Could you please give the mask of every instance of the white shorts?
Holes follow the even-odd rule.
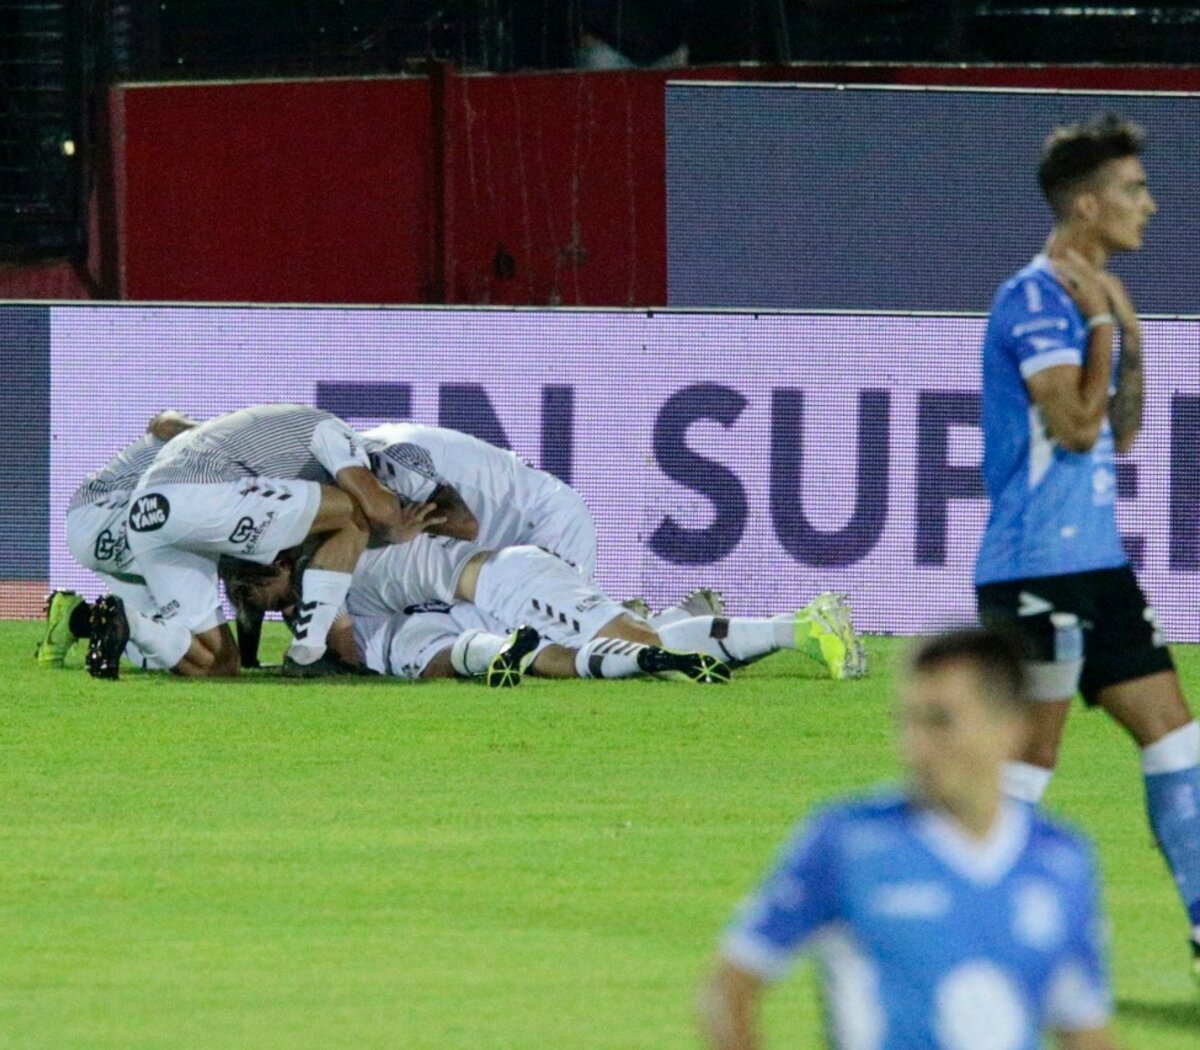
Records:
[[[157,604],[157,614],[165,619],[180,619],[195,635],[223,623],[216,560],[224,554],[268,565],[281,551],[300,544],[308,535],[319,508],[322,490],[316,482],[250,478],[237,482],[201,484],[178,483],[149,486],[134,492],[128,515],[128,546]]]
[[[128,547],[126,523],[129,501],[129,492],[117,494],[102,502],[74,509],[65,516],[67,546],[77,562],[100,577],[107,591],[120,597],[127,606],[139,612],[153,615],[156,605]]]
[[[403,613],[410,607],[430,603],[454,604],[458,579],[470,558],[486,548],[463,540],[422,534],[410,542],[371,549],[363,552],[356,566],[347,600],[347,609],[356,620],[361,616],[376,618]]]
[[[413,613],[406,615],[401,613],[385,617],[353,617],[354,635],[367,666],[378,673],[412,681],[418,680],[435,657],[440,653],[451,648],[459,635],[468,630],[479,629],[496,634],[505,634],[502,628],[474,606],[466,603],[451,605],[433,603],[426,607],[413,607]]]
[[[537,546],[549,551],[566,561],[588,581],[594,578],[597,558],[597,538],[591,514],[581,496],[574,489],[560,483],[549,492],[544,500],[539,502],[528,517],[529,522],[515,543]]]
[[[78,507],[68,512],[65,519],[66,541],[73,558],[84,568],[107,576],[128,577],[136,574],[132,567],[133,556],[128,547],[126,522],[130,500],[130,492],[113,493],[109,498],[93,504]]]

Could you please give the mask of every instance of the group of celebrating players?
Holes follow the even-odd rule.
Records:
[[[173,410],[154,417],[145,433],[82,483],[67,508],[67,543],[77,562],[103,576],[112,592],[90,605],[71,591],[52,594],[39,661],[58,666],[75,639],[88,637],[87,668],[96,678],[116,678],[123,653],[138,666],[193,676],[228,676],[255,665],[263,614],[281,611],[294,636],[281,664],[284,676],[305,678],[370,672],[412,680],[440,677],[482,678],[491,686],[513,686],[527,673],[558,678],[652,675],[715,685],[729,681],[732,668],[788,647],[809,653],[833,678],[858,677],[866,672],[866,657],[843,596],[825,592],[800,611],[767,618],[726,617],[719,594],[704,588],[656,616],[615,601],[596,585],[597,533],[580,494],[509,452],[457,431],[408,423],[386,425],[361,434],[328,412],[302,405],[263,405],[229,413],[200,424]],[[236,641],[223,613],[221,581],[239,622]]]
[[[1129,294],[1106,267],[1113,253],[1136,250],[1156,206],[1146,187],[1140,128],[1107,116],[1056,131],[1045,146],[1038,177],[1056,219],[1046,250],[1000,288],[983,350],[984,475],[993,509],[976,564],[976,592],[983,629],[942,635],[920,647],[909,669],[901,713],[911,780],[903,793],[836,805],[803,829],[727,933],[703,1000],[703,1027],[712,1045],[727,1050],[757,1046],[757,995],[802,948],[821,942],[826,950],[832,1039],[844,1047],[1033,1048],[1047,1031],[1072,1050],[1113,1047],[1095,868],[1085,843],[1034,812],[1051,778],[1071,700],[1077,692],[1124,727],[1139,747],[1149,823],[1186,909],[1200,977],[1200,727],[1190,714],[1162,634],[1125,555],[1115,521],[1115,454],[1132,446],[1142,419],[1142,335]],[[677,676],[708,684],[729,681],[730,669],[786,647],[806,651],[835,679],[865,674],[867,660],[842,596],[824,593],[798,613],[771,618],[729,618],[713,591],[700,591],[654,618],[632,611],[595,586],[596,537],[579,495],[509,453],[452,431],[401,423],[358,434],[330,414],[298,405],[249,408],[199,425],[171,412],[79,488],[67,514],[68,542],[77,561],[107,578],[113,593],[91,605],[64,591],[54,596],[39,660],[57,665],[75,637],[89,636],[88,669],[114,678],[123,649],[139,665],[193,675],[232,674],[256,661],[257,627],[265,610],[281,610],[293,632],[282,673],[305,678],[359,668],[409,679],[457,675],[510,686],[528,672],[557,677]],[[222,578],[239,620],[240,649],[224,621],[218,581]]]

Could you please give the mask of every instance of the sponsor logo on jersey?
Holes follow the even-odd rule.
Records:
[[[882,885],[875,890],[870,903],[871,910],[876,914],[898,919],[931,920],[947,914],[952,906],[952,897],[947,887],[935,882],[913,882]]]
[[[403,611],[404,615],[411,616],[426,613],[449,613],[451,610],[451,606],[445,603],[438,601],[430,601],[417,604],[406,606]]]
[[[164,526],[169,517],[170,509],[168,500],[160,494],[153,493],[139,497],[134,503],[129,514],[129,525],[134,531],[141,532],[154,531]]]
[[[249,517],[242,517],[229,537],[230,542],[239,544],[244,542],[250,538],[253,534],[255,526],[254,520]]]
[[[180,604],[176,599],[169,603],[159,607],[153,618],[160,622],[164,622],[172,618],[180,611]]]
[[[605,595],[594,595],[584,599],[576,605],[576,611],[580,613],[584,613],[598,606],[606,600]]]
[[[262,521],[257,523],[250,517],[242,517],[229,537],[229,542],[240,545],[239,554],[250,554],[255,551],[263,535],[276,517],[276,512],[272,510],[267,512]]]
[[[116,545],[112,534],[110,530],[106,529],[100,533],[95,542],[94,553],[95,558],[99,561],[104,561],[113,557]]]

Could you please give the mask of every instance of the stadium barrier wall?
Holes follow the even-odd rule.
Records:
[[[48,468],[49,530],[41,512],[20,523],[23,535],[44,549],[5,556],[5,575],[47,564],[53,584],[97,592],[97,582],[72,564],[63,543],[63,515],[71,492],[85,475],[141,432],[152,413],[173,406],[203,418],[260,401],[294,401],[322,405],[360,426],[405,418],[457,427],[511,448],[577,486],[595,514],[600,540],[600,581],[615,596],[642,595],[658,606],[701,584],[720,588],[737,614],[793,610],[821,589],[847,590],[864,628],[909,634],[971,617],[971,565],[986,513],[980,478],[978,355],[983,326],[981,317],[467,309],[278,308],[92,305],[33,308],[6,317],[8,339],[25,330],[32,345],[47,331],[49,429],[40,435]],[[1194,467],[1200,446],[1200,320],[1146,322],[1147,422],[1136,452],[1097,484],[1118,496],[1118,515],[1169,638],[1200,642],[1200,483]],[[10,485],[26,475],[28,461],[10,458]],[[15,502],[8,511],[14,528],[23,509]]]
[[[656,306],[667,302],[664,84],[670,79],[1002,86],[1105,90],[1200,91],[1199,68],[799,67],[723,67],[662,71],[462,75],[446,68],[434,76],[274,82],[140,84],[115,87],[110,100],[115,219],[119,226],[119,282],[101,272],[98,286],[120,288],[121,298],[146,300]]]

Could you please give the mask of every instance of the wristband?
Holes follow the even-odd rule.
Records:
[[[1087,324],[1088,332],[1104,325],[1115,325],[1115,318],[1113,314],[1107,312],[1095,315],[1088,319]]]

